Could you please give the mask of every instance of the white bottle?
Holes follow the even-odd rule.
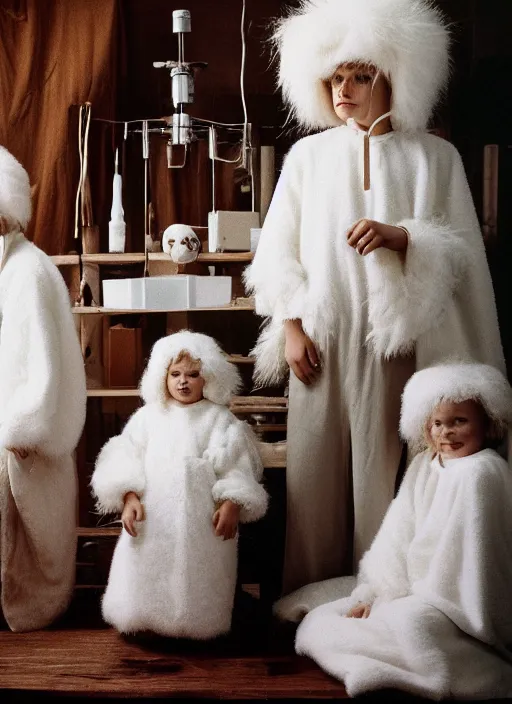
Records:
[[[125,241],[126,225],[124,219],[124,210],[122,204],[122,177],[118,172],[118,151],[116,148],[115,163],[115,171],[113,179],[113,193],[111,213],[111,219],[109,223],[109,252],[124,252],[125,248]]]

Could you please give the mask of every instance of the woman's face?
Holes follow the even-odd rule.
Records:
[[[167,388],[172,398],[183,404],[192,404],[202,399],[205,381],[201,374],[201,367],[200,363],[188,357],[184,357],[178,362],[171,364],[168,371],[167,380]]]
[[[450,459],[466,457],[479,451],[484,447],[486,432],[486,416],[481,406],[473,400],[468,400],[460,403],[448,402],[441,402],[433,412],[429,424],[429,431],[432,443],[435,449],[443,458]]]
[[[362,128],[369,128],[376,119],[390,110],[391,91],[388,83],[384,76],[373,66],[351,63],[340,65],[331,78],[330,83],[332,94],[333,105],[336,115],[345,122],[352,117]]]

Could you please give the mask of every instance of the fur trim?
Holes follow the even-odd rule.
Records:
[[[394,129],[405,130],[424,129],[442,90],[447,82],[449,71],[449,35],[441,13],[427,0],[302,0],[299,10],[291,10],[286,18],[279,21],[273,40],[280,57],[279,84],[292,113],[302,126],[308,129],[322,129],[342,124],[333,109],[331,94],[325,82],[340,64],[350,61],[361,61],[373,63],[389,78],[392,88],[392,120]]]
[[[437,405],[442,401],[460,402],[471,399],[478,400],[495,426],[503,432],[512,425],[512,389],[503,374],[495,368],[488,365],[472,363],[452,363],[427,368],[414,374],[403,391],[400,430],[403,438],[417,449],[424,447],[423,431],[426,422]]]
[[[240,521],[244,523],[256,521],[260,519],[265,515],[268,505],[268,496],[263,486],[255,481],[248,482],[246,477],[241,475],[237,478],[237,473],[233,470],[228,476],[217,481],[212,490],[212,495],[215,502],[230,500],[241,507],[240,516]]]
[[[124,506],[123,497],[131,490],[142,498],[145,487],[145,477],[142,460],[131,442],[122,436],[117,436],[110,439],[103,447],[97,459],[94,473],[91,478],[91,486],[93,495],[97,500],[96,507],[100,514],[121,513]]]
[[[25,230],[31,217],[31,195],[29,178],[27,172],[15,157],[4,147],[0,146],[0,215],[5,217],[14,223],[18,222],[22,230]]]
[[[387,358],[412,352],[419,337],[438,325],[446,312],[454,291],[466,271],[472,256],[471,243],[450,227],[439,223],[414,220],[407,220],[397,224],[406,228],[411,235],[404,266],[396,253],[382,248],[377,250],[366,259],[369,291],[368,312],[371,330],[366,340],[378,355]]]
[[[266,386],[278,386],[285,377],[288,371],[288,365],[284,356],[285,348],[285,335],[283,322],[275,321],[269,317],[264,323],[259,337],[256,344],[251,353],[255,358],[254,378],[255,388],[263,388]]]
[[[149,361],[141,382],[141,394],[145,403],[158,403],[165,407],[169,399],[166,382],[168,369],[173,359],[177,357],[180,352],[187,351],[192,358],[201,360],[201,373],[205,380],[205,384],[203,394],[205,398],[220,405],[228,405],[233,395],[237,393],[241,386],[241,380],[237,368],[228,359],[214,339],[206,335],[185,330],[165,337],[157,341],[152,350]]]

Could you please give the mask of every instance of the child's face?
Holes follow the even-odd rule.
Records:
[[[435,449],[443,458],[452,459],[465,457],[480,451],[484,445],[486,433],[486,425],[484,412],[480,405],[471,399],[460,403],[448,402],[440,403],[433,412],[429,424],[429,430],[432,443]]]
[[[376,118],[390,110],[390,91],[388,83],[382,74],[377,77],[377,69],[371,66],[367,66],[355,63],[349,63],[340,65],[331,78],[330,83],[334,110],[338,117],[345,122],[350,118],[354,118],[360,126],[368,128]]]
[[[171,364],[168,371],[167,380],[167,388],[172,398],[183,404],[192,404],[202,399],[205,381],[201,374],[201,367],[200,363],[189,358],[185,357],[178,362]]]

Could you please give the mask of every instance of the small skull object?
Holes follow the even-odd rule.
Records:
[[[197,259],[201,246],[201,242],[191,227],[183,224],[173,224],[164,231],[162,237],[162,250],[167,253],[174,262],[180,264],[192,263]]]

